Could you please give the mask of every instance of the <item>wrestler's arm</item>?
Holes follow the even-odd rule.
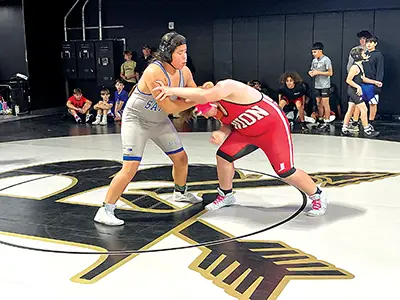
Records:
[[[186,101],[190,103],[201,104],[219,101],[219,100],[228,98],[232,93],[235,89],[235,81],[227,79],[229,80],[224,80],[219,82],[213,87],[208,89],[196,88],[183,88],[171,87],[167,88],[166,95],[173,95],[182,98],[187,99]]]
[[[149,65],[146,70],[141,79],[144,80],[148,88],[151,92],[153,96],[156,100],[158,105],[165,113],[169,114],[173,114],[181,112],[195,105],[195,103],[188,103],[182,99],[172,100],[167,96],[163,101],[158,101],[157,97],[161,92],[155,89],[159,85],[155,82],[161,81],[167,84],[165,81],[165,76],[163,72],[159,68],[155,66]]]

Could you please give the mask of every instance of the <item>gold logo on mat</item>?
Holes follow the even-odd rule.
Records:
[[[60,162],[33,166],[0,174],[0,182],[14,178],[12,183],[19,182],[19,189],[2,188],[0,192],[0,210],[6,218],[7,232],[0,231],[0,235],[9,235],[49,242],[47,249],[51,249],[51,243],[59,243],[103,252],[122,249],[149,249],[170,235],[174,235],[193,245],[234,236],[198,218],[205,212],[202,204],[177,207],[162,196],[173,192],[171,166],[156,166],[140,169],[134,180],[135,184],[143,184],[141,188],[127,190],[121,199],[127,205],[116,213],[127,222],[123,227],[109,227],[94,223],[93,218],[103,199],[93,202],[76,201],[77,197],[85,199],[84,195],[91,199],[90,193],[95,193],[102,189],[106,191],[111,179],[120,168],[120,162],[105,160],[84,160]],[[202,252],[189,267],[224,290],[229,294],[240,299],[276,299],[289,281],[297,279],[350,279],[355,277],[350,273],[280,241],[237,240],[224,244],[205,246],[199,246]],[[311,174],[315,182],[325,188],[346,186],[398,176],[400,173],[378,172],[354,172],[344,173],[328,172]],[[95,263],[71,278],[73,282],[89,284],[98,281],[139,254],[126,254],[115,256],[102,254]],[[210,165],[190,166],[188,184],[191,191],[203,194],[206,203],[214,200],[218,183],[215,165]],[[27,183],[17,176],[32,176],[37,174],[37,186],[44,185],[51,174],[58,177],[63,176],[70,178],[56,191],[50,191],[37,201],[37,197],[25,197],[21,194],[13,195]],[[278,188],[285,185],[281,180],[255,172],[244,172],[237,170],[234,177],[235,189]],[[39,221],[38,214],[44,215],[43,224]],[[16,210],[25,215],[21,219]]]

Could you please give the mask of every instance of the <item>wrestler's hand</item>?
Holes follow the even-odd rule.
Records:
[[[154,88],[153,91],[160,91],[160,94],[154,99],[161,101],[162,101],[167,97],[172,96],[172,93],[170,93],[170,89],[167,85],[166,87],[162,81],[156,81],[156,82],[159,86]]]
[[[216,145],[221,145],[224,140],[226,136],[227,135],[223,132],[219,130],[215,131],[213,131],[211,137],[210,142]]]
[[[379,81],[375,81],[375,83],[374,84],[378,87],[382,87],[383,85],[383,83]]]
[[[357,86],[357,89],[356,93],[358,96],[362,96],[363,94],[361,86]]]

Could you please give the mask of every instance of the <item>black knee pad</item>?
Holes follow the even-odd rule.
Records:
[[[236,159],[233,157],[227,154],[220,150],[218,150],[216,154],[218,154],[216,155],[222,158],[230,163],[234,162]]]
[[[289,170],[283,173],[277,175],[281,178],[286,178],[292,175],[296,172],[296,168],[292,167],[294,168],[292,168]]]

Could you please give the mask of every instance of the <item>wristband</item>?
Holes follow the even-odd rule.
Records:
[[[217,107],[216,104],[212,103],[208,102],[210,103],[200,104],[195,105],[195,111],[197,115],[203,115],[208,112],[211,108],[216,107]]]

